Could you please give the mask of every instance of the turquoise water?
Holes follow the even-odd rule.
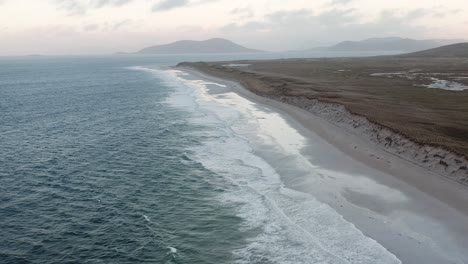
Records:
[[[202,82],[180,79],[180,73],[163,68],[182,60],[235,59],[229,56],[191,57],[130,57],[85,57],[5,58],[0,63],[0,262],[5,263],[377,263],[398,263],[394,257],[374,241],[367,238],[333,210],[311,197],[285,189],[274,169],[254,152],[256,145],[268,146],[261,139],[274,137],[261,130],[255,115],[264,114],[259,120],[278,117],[267,110],[255,110],[254,105],[234,97],[209,98],[199,87],[205,87]],[[281,125],[281,119],[270,119]]]

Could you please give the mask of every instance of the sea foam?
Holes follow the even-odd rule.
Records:
[[[251,137],[256,136],[275,147],[279,147],[289,156],[299,156],[304,139],[277,114],[273,112],[260,110],[251,102],[244,99],[233,93],[226,93],[221,96],[215,96],[208,93],[207,85],[214,85],[200,80],[190,80],[183,78],[179,71],[154,71],[158,75],[176,90],[167,102],[175,107],[179,107],[192,112],[191,122],[209,127],[205,136],[206,140],[199,146],[190,149],[190,158],[198,161],[206,168],[225,180],[224,192],[218,197],[221,201],[237,208],[237,214],[245,221],[241,231],[249,233],[248,244],[234,252],[237,257],[237,263],[401,263],[395,256],[374,240],[366,236],[352,224],[348,222],[330,206],[320,202],[312,196],[286,188],[274,168],[259,156],[255,154]]]

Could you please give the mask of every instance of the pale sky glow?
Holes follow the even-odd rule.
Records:
[[[418,38],[439,38],[468,39],[468,0],[394,0],[390,1],[372,0],[197,0],[0,0],[0,55],[45,54],[83,54],[112,53],[118,51],[135,51],[147,46],[166,43],[182,39],[200,40],[215,37],[223,37],[252,48],[268,50],[283,50],[304,49],[346,40],[358,40],[370,37],[396,36]]]

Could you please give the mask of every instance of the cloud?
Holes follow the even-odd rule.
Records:
[[[261,28],[289,29],[306,29],[312,33],[322,28],[337,28],[374,27],[393,28],[398,29],[401,27],[411,27],[410,23],[419,18],[430,15],[426,10],[418,9],[410,10],[405,12],[401,10],[383,10],[374,21],[361,23],[358,11],[354,9],[338,9],[334,8],[318,13],[314,13],[314,11],[309,9],[304,9],[285,11],[280,11],[266,15],[264,21],[250,22],[244,24],[240,23],[232,23],[223,27],[222,30],[249,30]]]
[[[186,6],[190,3],[188,0],[165,0],[153,6],[152,9],[153,12],[162,11],[164,11],[181,7]]]
[[[332,26],[341,25],[352,23],[357,21],[358,19],[354,9],[332,9],[324,12],[316,16],[316,18],[320,24],[328,26]]]
[[[334,5],[347,4],[353,1],[354,0],[331,0],[331,4]]]
[[[58,7],[67,11],[71,15],[81,15],[85,13],[86,11],[85,5],[76,0],[56,0]]]
[[[41,26],[29,29],[25,31],[26,35],[41,35],[45,37],[52,37],[67,38],[75,36],[77,36],[80,34],[77,30],[77,28],[73,26],[57,25],[53,25],[49,26]]]
[[[134,0],[96,0],[95,2],[95,6],[99,8],[101,7],[108,6],[121,6],[129,3],[133,1]]]
[[[158,12],[171,10],[179,8],[191,6],[200,5],[208,3],[220,1],[218,0],[200,0],[196,1],[184,0],[164,0],[152,6],[152,11],[154,12]]]
[[[408,20],[412,20],[424,17],[432,14],[433,12],[434,11],[427,9],[419,8],[410,11],[404,15],[404,18]]]
[[[97,24],[88,24],[83,26],[83,30],[88,32],[93,31],[94,31],[98,30],[100,26]]]
[[[361,19],[362,15],[357,9],[332,8],[321,12],[308,9],[302,9],[274,12],[254,21],[230,23],[219,29],[221,36],[233,39],[245,39],[244,44],[257,48],[266,49],[281,50],[285,48],[302,49],[310,48],[314,46],[331,44],[344,40],[358,40],[372,37],[397,36],[419,38],[429,31],[427,27],[416,24],[420,18],[433,15],[428,10],[422,9],[400,10],[385,10],[379,13],[373,21],[365,21]]]
[[[314,14],[313,10],[307,9],[297,9],[299,10],[284,11],[280,11],[267,15],[266,17],[269,22],[266,23],[272,24],[276,26],[282,26],[294,24],[309,23],[314,19]]]
[[[118,22],[115,22],[115,23],[111,25],[111,29],[112,31],[116,31],[123,27],[124,27],[133,23],[133,21],[128,19],[127,20],[123,20]]]
[[[81,0],[55,0],[58,7],[67,11],[71,15],[83,15],[90,9],[102,8],[108,6],[113,7],[117,7],[122,6],[129,3],[134,0],[87,0],[89,1]]]
[[[243,19],[250,18],[254,16],[254,13],[252,9],[248,8],[236,8],[232,10],[231,10],[230,14],[235,16],[241,19]]]
[[[96,23],[90,24],[85,24],[82,26],[82,30],[86,32],[94,32],[100,30],[98,31],[105,32],[111,32],[116,31],[133,23],[135,21],[128,19],[119,21],[112,22],[108,22],[100,24],[94,24]]]

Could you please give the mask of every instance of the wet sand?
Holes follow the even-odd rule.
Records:
[[[352,223],[366,235],[376,240],[405,263],[468,263],[468,255],[463,247],[468,244],[468,188],[391,154],[335,125],[304,110],[291,105],[255,95],[235,82],[207,75],[184,67],[189,76],[183,78],[201,79],[226,85],[227,89],[213,84],[209,86],[210,94],[220,94],[228,92],[234,92],[266,109],[277,112],[294,128],[308,140],[306,146],[300,150],[301,155],[291,160],[266,149],[259,148],[255,152],[275,167],[285,185],[289,188],[310,194],[333,208],[347,220]],[[302,163],[294,159],[304,159],[313,164],[315,168],[299,167]]]

